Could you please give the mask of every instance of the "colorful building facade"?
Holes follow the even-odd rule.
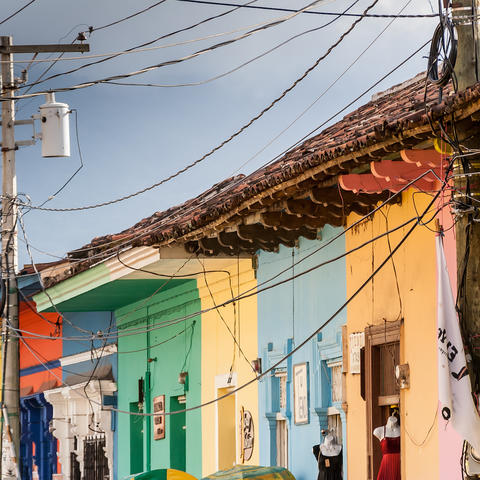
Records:
[[[437,376],[437,321],[435,224],[431,217],[436,213],[434,207],[424,220],[427,224],[421,223],[385,266],[356,297],[348,306],[347,341],[350,363],[344,361],[346,381],[348,463],[349,479],[376,478],[381,458],[380,443],[373,435],[373,429],[385,424],[388,416],[395,412],[399,413],[401,433],[401,460],[402,478],[461,479],[461,470],[459,464],[461,443],[439,414]],[[401,203],[386,207],[370,218],[348,230],[346,234],[346,250],[350,251],[366,242],[375,241],[347,256],[347,297],[351,296],[384,260],[411,227],[411,223],[385,236],[388,230],[395,229],[425,210],[432,199],[431,195],[411,189],[402,194]],[[452,225],[450,212],[446,210],[440,215],[446,230]],[[396,366],[404,367],[409,377],[402,379]],[[351,214],[346,225],[350,226],[360,218]],[[446,248],[452,249],[451,238]]]
[[[260,464],[286,466],[298,480],[314,479],[318,472],[317,463],[311,448],[323,441],[322,431],[331,430],[338,443],[343,445],[346,472],[346,419],[342,404],[342,326],[346,321],[346,312],[342,312],[305,346],[275,368],[259,383],[260,433]],[[291,248],[281,246],[278,253],[259,251],[257,276],[260,293],[263,287],[290,278],[313,267],[312,271],[259,294],[258,300],[259,348],[264,369],[269,369],[290,352],[329,318],[344,301],[346,293],[345,276],[345,259],[340,259],[321,268],[314,268],[320,263],[343,254],[346,246],[340,229],[327,226],[321,230],[321,240],[299,239],[298,246]],[[307,382],[305,388],[307,406],[303,415],[299,403],[302,399],[301,389],[302,374]]]
[[[54,339],[62,334],[62,321],[58,319],[58,315],[53,313],[47,313],[39,317],[35,304],[27,298],[20,303],[19,314],[20,329],[32,332],[33,336],[38,335],[52,336],[52,339],[26,338],[19,342],[20,368],[20,418],[21,428],[20,451],[21,473],[22,479],[38,478],[40,480],[50,480],[54,474],[60,473],[61,468],[57,459],[57,440],[51,432],[50,427],[53,416],[53,409],[51,404],[45,399],[44,391],[59,386],[62,378],[62,370],[60,360],[62,356],[62,342]],[[51,371],[46,370],[45,364]]]
[[[236,392],[234,390],[255,378],[258,372],[255,367],[258,355],[257,350],[257,317],[256,280],[251,258],[201,259],[201,271],[205,266],[205,274],[196,275],[202,310],[202,372],[201,379],[202,403],[206,403],[224,396],[226,397],[202,409],[202,471],[204,476],[221,469],[227,469],[237,464],[247,464],[258,465],[260,444],[264,441],[259,427],[258,404],[258,385],[256,381]],[[254,293],[248,297],[232,301],[238,295]],[[231,302],[224,307],[214,309],[225,302]]]
[[[99,356],[103,372],[107,373],[110,348],[119,366],[112,369],[115,389],[108,401],[115,408],[109,411],[113,436],[113,469],[117,478],[156,468],[174,468],[186,471],[199,478],[218,469],[240,463],[258,464],[259,442],[257,382],[219,401],[215,400],[256,377],[255,362],[257,358],[257,312],[255,295],[239,301],[232,298],[240,293],[255,291],[256,282],[251,257],[195,258],[181,247],[160,251],[150,248],[139,248],[123,253],[119,259],[109,260],[56,285],[48,292],[60,308],[68,309],[64,337],[78,338],[78,327],[92,333],[95,327],[110,339],[103,354]],[[59,390],[46,392],[50,400],[64,409],[85,399]],[[64,383],[70,385],[73,377],[83,375],[82,364],[69,362],[69,372],[63,371]],[[78,342],[72,342],[70,356],[78,356]],[[45,295],[41,293],[38,298],[46,310],[49,304]],[[219,315],[214,306],[230,301]],[[116,334],[109,337],[111,323]],[[102,398],[96,398],[97,405],[102,405]],[[116,451],[129,452],[118,456]],[[67,442],[62,443],[69,448],[74,448]],[[99,385],[108,390],[106,383]]]
[[[475,127],[480,107],[480,89],[461,96],[447,91],[439,101],[437,88],[426,88],[423,75],[373,97],[371,101],[274,162],[245,177],[230,178],[184,204],[153,215],[117,235],[101,237],[71,255],[78,261],[70,272],[51,282],[50,295],[70,322],[62,323],[64,338],[75,337],[82,324],[95,340],[95,352],[113,323],[118,330],[98,358],[119,356],[119,368],[101,369],[105,375],[93,382],[87,349],[62,352],[61,373],[64,384],[79,385],[77,393],[65,385],[43,392],[63,424],[54,422],[63,474],[76,479],[87,450],[81,448],[92,425],[105,435],[109,475],[125,476],[145,469],[177,467],[199,477],[241,462],[287,466],[299,480],[315,477],[318,468],[311,447],[324,439],[322,433],[332,432],[344,450],[343,476],[352,480],[376,480],[382,453],[373,431],[395,413],[401,420],[400,450],[402,479],[460,479],[461,440],[439,416],[437,386],[436,297],[435,214],[440,205],[430,196],[440,188],[447,159],[433,149],[436,134],[431,125],[453,118]],[[440,208],[450,272],[456,272],[450,213]],[[87,419],[72,430],[65,426],[65,418],[82,416]],[[34,297],[42,312],[51,309],[46,295]],[[108,454],[117,434],[123,455]],[[381,200],[388,205],[366,217]],[[420,212],[428,206],[431,211],[419,220]],[[416,185],[395,198],[410,182]]]
[[[118,408],[131,414],[119,414],[119,450],[124,453],[118,458],[118,474],[120,478],[147,470],[159,468],[172,468],[185,471],[197,477],[202,475],[201,410],[182,411],[201,404],[201,319],[198,314],[200,303],[195,280],[171,280],[167,278],[160,283],[165,286],[160,292],[150,297],[125,306],[115,311],[118,321],[119,374],[118,385],[119,389]],[[157,417],[145,416],[156,412],[168,413]]]

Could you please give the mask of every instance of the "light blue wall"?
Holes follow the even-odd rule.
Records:
[[[327,408],[332,405],[328,361],[342,359],[341,326],[347,322],[345,310],[329,324],[323,331],[289,359],[283,366],[287,371],[287,397],[286,408],[280,412],[278,393],[279,379],[270,374],[259,383],[260,461],[261,465],[274,465],[276,461],[275,424],[277,412],[286,417],[288,426],[289,468],[297,480],[312,480],[317,477],[318,469],[311,447],[321,442],[321,429],[327,427]],[[275,363],[312,333],[336,311],[346,298],[346,279],[344,258],[260,294],[258,298],[258,328],[259,350],[265,370]],[[345,252],[344,235],[310,257],[306,257],[342,231],[328,226],[323,229],[321,240],[312,241],[301,238],[297,248],[280,247],[279,253],[258,252],[258,265],[257,278],[260,290],[263,282],[296,263],[295,267],[274,280],[275,282],[306,270]],[[293,394],[292,371],[293,364],[308,362],[309,372],[309,424],[295,425],[293,415]],[[344,461],[346,456],[345,447],[346,433],[345,416],[340,404],[336,405],[341,414],[343,424]]]

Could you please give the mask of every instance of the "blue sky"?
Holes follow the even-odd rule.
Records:
[[[74,179],[48,206],[55,207],[75,207],[110,200],[152,184],[198,158],[222,141],[271,102],[335,42],[355,19],[346,17],[323,29],[303,36],[232,74],[203,86],[174,88],[154,88],[101,85],[77,91],[57,94],[57,99],[77,110],[80,142],[85,166]],[[243,134],[189,172],[150,192],[116,205],[81,212],[55,213],[31,211],[24,218],[29,241],[36,248],[59,256],[90,241],[93,237],[119,231],[152,214],[195,196],[234,172],[296,118],[339,75],[388,23],[388,19],[366,18],[313,73],[276,106]],[[436,19],[397,19],[351,70],[292,127],[240,171],[247,173],[267,162],[341,108],[431,37],[436,24]],[[12,35],[16,44],[71,43],[79,31],[106,24],[153,4],[154,0],[129,2],[122,0],[38,0],[21,13],[0,27],[0,35]],[[135,77],[131,81],[172,84],[204,80],[226,71],[296,34],[321,25],[333,17],[302,14],[280,25],[191,60]],[[168,0],[148,12],[112,27],[94,32],[88,40],[92,54],[120,51],[229,9]],[[18,191],[29,195],[36,206],[59,188],[79,164],[73,117],[71,122],[72,154],[70,158],[41,158],[40,144],[17,151]],[[145,66],[180,57],[238,34],[242,32],[178,46],[123,56],[37,86],[32,90],[64,87],[110,75],[133,71]],[[164,45],[230,31],[285,16],[286,13],[242,9],[182,34],[157,42]],[[375,89],[381,90],[411,77],[425,69],[427,48]],[[17,102],[17,119],[29,118],[45,100],[41,97]],[[406,1],[380,0],[372,12],[396,14]],[[310,3],[293,0],[258,0],[257,5],[300,8]],[[403,13],[433,13],[429,0],[412,0]],[[313,9],[337,13],[354,1],[325,1]],[[2,0],[0,20],[21,6],[18,0]],[[89,60],[57,62],[48,74],[62,72]],[[36,64],[29,70],[29,81],[35,80],[46,68],[47,64]],[[31,263],[20,240],[19,245],[19,264]],[[29,138],[30,129],[18,126],[16,139]],[[40,262],[56,259],[34,250],[34,260]],[[371,1],[360,0],[351,12],[362,12]],[[15,60],[27,60],[30,56],[16,55]],[[370,100],[370,93],[357,104]]]

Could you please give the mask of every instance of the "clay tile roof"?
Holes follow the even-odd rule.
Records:
[[[208,225],[223,215],[234,215],[247,202],[262,195],[266,195],[271,189],[311,171],[331,165],[334,160],[344,171],[353,167],[353,160],[364,159],[365,164],[372,159],[369,155],[377,151],[385,155],[384,146],[388,144],[398,151],[407,140],[410,147],[433,137],[424,103],[425,85],[425,74],[421,74],[408,81],[373,96],[371,100],[321,132],[291,150],[278,160],[248,175],[229,178],[215,185],[197,197],[162,212],[157,212],[118,234],[94,238],[88,245],[69,253],[70,258],[87,258],[102,252],[113,254],[120,246],[152,245],[180,239],[184,236]],[[456,112],[462,118],[473,113],[472,109],[480,110],[480,83],[456,95],[449,86],[445,87],[439,103],[439,89],[430,85],[426,92],[430,121]]]

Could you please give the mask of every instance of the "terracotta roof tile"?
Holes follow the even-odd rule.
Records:
[[[393,145],[398,139],[403,139],[407,128],[425,128],[429,123],[424,104],[424,74],[398,86],[393,87],[382,94],[375,95],[371,101],[348,114],[342,119],[287,153],[280,159],[246,177],[242,175],[230,178],[218,183],[197,197],[141,220],[131,227],[117,234],[97,237],[89,244],[69,254],[71,258],[88,258],[87,252],[97,253],[125,243],[132,246],[149,245],[181,237],[212,222],[221,216],[232,212],[244,202],[253,198],[272,187],[292,179],[310,169],[347,154],[355,154],[358,158],[366,154],[365,148],[374,149],[380,141],[391,140]],[[445,88],[442,101],[438,103],[438,89],[433,87],[427,88],[427,98],[430,114],[434,118],[456,111],[480,102],[480,83],[462,92],[454,95],[450,87]]]

